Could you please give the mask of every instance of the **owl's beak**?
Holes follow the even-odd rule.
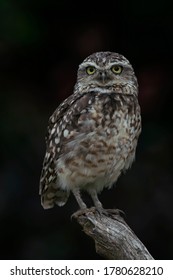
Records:
[[[97,79],[98,81],[103,83],[103,84],[107,83],[110,79],[110,78],[107,73],[108,72],[102,71],[101,70],[98,74]]]

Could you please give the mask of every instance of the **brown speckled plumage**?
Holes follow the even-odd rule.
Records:
[[[141,129],[141,125],[140,108],[138,102],[138,88],[137,81],[132,67],[127,59],[120,54],[108,52],[99,52],[93,54],[85,59],[79,66],[77,81],[74,89],[74,93],[63,102],[56,110],[50,118],[46,140],[47,148],[40,181],[40,192],[43,208],[51,208],[56,204],[60,206],[65,205],[71,190],[75,196],[80,208],[87,208],[80,195],[81,190],[87,191],[91,196],[96,207],[101,210],[102,206],[96,195],[105,187],[110,188],[117,180],[121,173],[130,167],[135,157],[135,153],[138,139]],[[89,66],[89,73],[86,72]]]

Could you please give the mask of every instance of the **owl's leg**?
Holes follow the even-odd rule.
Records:
[[[81,209],[86,209],[87,207],[85,203],[83,201],[80,195],[80,192],[78,188],[74,188],[72,191],[74,196],[75,196],[76,199]]]
[[[89,192],[96,208],[99,212],[103,212],[103,207],[100,201],[99,201],[97,193],[95,189],[91,189]]]

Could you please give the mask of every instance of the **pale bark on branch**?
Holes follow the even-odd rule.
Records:
[[[97,253],[102,256],[106,259],[133,260],[152,260],[153,258],[143,244],[137,237],[131,229],[124,220],[118,211],[113,210],[107,215],[98,213],[97,211],[87,209],[87,211],[82,213],[75,213],[74,216],[79,224],[81,225],[85,233],[94,239],[95,243],[95,248]]]

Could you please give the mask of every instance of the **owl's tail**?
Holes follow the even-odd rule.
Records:
[[[57,186],[53,185],[49,185],[49,187],[41,193],[41,205],[42,205],[44,209],[48,209],[53,208],[55,204],[59,206],[63,206],[67,202],[70,192],[66,190],[59,189],[59,187],[57,190]]]

